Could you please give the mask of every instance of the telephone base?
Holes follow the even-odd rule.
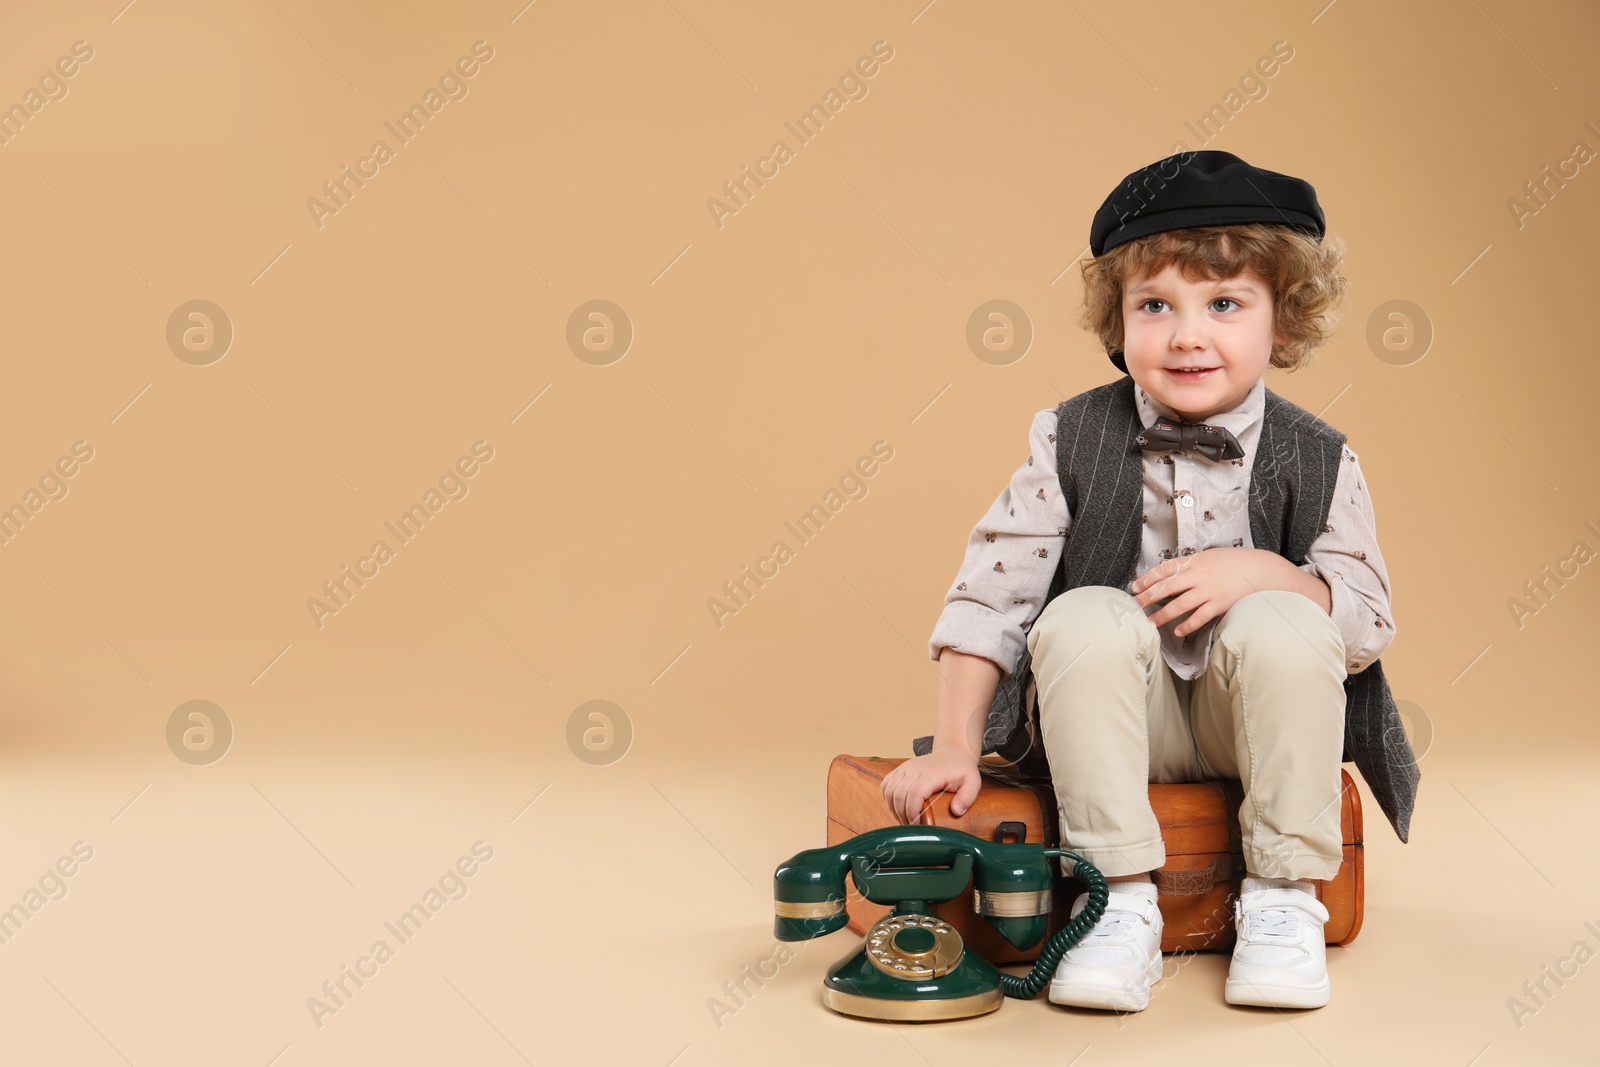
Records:
[[[849,993],[825,986],[822,1004],[836,1012],[862,1018],[906,1022],[921,1022],[968,1018],[994,1011],[1000,1007],[1005,997],[997,987],[989,992],[939,1000],[893,1000],[874,998]]]
[[[991,963],[972,953],[962,953],[950,970],[935,977],[893,977],[869,956],[870,939],[829,969],[824,979],[823,1004],[831,1010],[858,1018],[919,1022],[969,1018],[996,1010],[1004,1001],[998,970]]]

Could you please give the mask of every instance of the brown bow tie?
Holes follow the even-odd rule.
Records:
[[[1158,451],[1180,449],[1190,452],[1197,451],[1216,461],[1243,458],[1244,451],[1235,436],[1227,428],[1203,423],[1180,422],[1159,416],[1152,425],[1137,435],[1136,440],[1144,451]]]

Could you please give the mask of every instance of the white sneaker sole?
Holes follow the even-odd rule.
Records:
[[[1149,1005],[1150,989],[1161,977],[1163,969],[1161,956],[1158,952],[1146,974],[1146,987],[1142,992],[1121,986],[1075,980],[1052,979],[1047,998],[1053,1003],[1073,1006],[1125,1011],[1142,1011]]]
[[[1283,1008],[1318,1008],[1329,1004],[1331,986],[1329,978],[1325,975],[1319,985],[1307,987],[1289,986],[1229,978],[1225,984],[1225,1001],[1231,1004]]]

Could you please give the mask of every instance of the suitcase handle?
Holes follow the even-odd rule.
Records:
[[[1218,856],[1206,867],[1194,870],[1154,870],[1151,875],[1160,896],[1186,896],[1205,895],[1217,884],[1231,879],[1232,873],[1231,856],[1225,853]]]
[[[1007,834],[1015,833],[1015,843],[1021,844],[1026,842],[1026,824],[1021,821],[1007,821],[999,822],[993,832],[993,842],[998,843],[1005,843]]]

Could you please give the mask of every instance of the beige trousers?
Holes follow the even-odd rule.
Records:
[[[1152,870],[1165,864],[1165,847],[1148,798],[1148,783],[1230,778],[1241,781],[1244,796],[1239,813],[1243,854],[1248,872],[1265,878],[1332,879],[1342,862],[1341,789],[1346,670],[1342,637],[1333,621],[1314,601],[1294,591],[1265,590],[1246,595],[1215,623],[1206,670],[1194,680],[1180,679],[1164,661],[1159,630],[1128,592],[1105,586],[1084,586],[1061,593],[1045,607],[1026,635],[1037,687],[1040,732],[1059,804],[1062,846],[1080,854],[1110,877]]]

